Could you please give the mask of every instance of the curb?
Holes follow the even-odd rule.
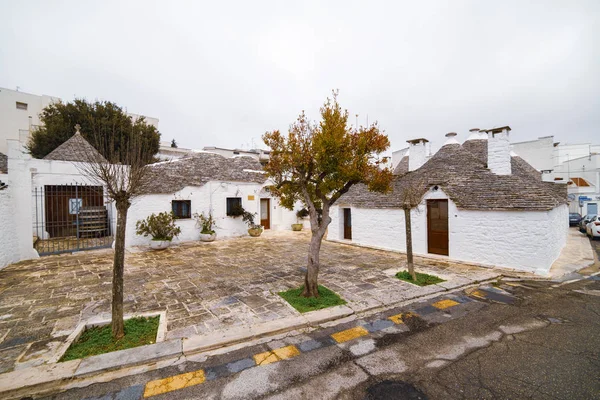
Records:
[[[110,380],[146,371],[165,367],[165,361],[171,364],[181,358],[211,351],[293,331],[315,328],[319,325],[353,316],[362,316],[436,297],[445,293],[451,293],[498,280],[499,275],[490,279],[474,281],[450,288],[440,286],[443,290],[428,293],[408,299],[386,304],[379,304],[355,310],[345,305],[314,311],[307,314],[279,319],[248,327],[241,327],[215,332],[205,335],[194,335],[188,338],[167,340],[153,344],[60,363],[46,364],[0,374],[0,398],[17,399],[28,396],[50,395],[74,387],[87,386],[97,382],[107,381],[106,375],[110,375]],[[114,376],[115,370],[125,370],[118,376]]]

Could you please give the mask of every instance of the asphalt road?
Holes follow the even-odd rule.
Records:
[[[246,359],[259,352],[292,343],[301,343],[307,337],[289,338],[280,343],[272,343],[194,361],[188,360],[164,369],[65,392],[50,398],[57,399],[140,399],[147,382],[200,369],[206,372],[206,382],[152,397],[156,399],[470,399],[600,399],[600,278],[592,277],[585,280],[556,287],[547,282],[525,282],[500,286],[515,297],[499,297],[507,301],[500,303],[471,294],[471,301],[409,320],[402,324],[353,339],[307,351],[288,359],[264,365],[249,367],[236,373],[219,375],[219,366],[236,364],[232,361]],[[355,326],[358,321],[351,321],[344,325],[327,329],[320,334],[323,339],[333,331]],[[422,314],[432,306],[421,305]],[[380,317],[385,321],[389,313]]]

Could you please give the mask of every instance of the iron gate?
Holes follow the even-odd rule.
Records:
[[[105,194],[102,186],[93,186],[76,184],[68,185],[46,185],[33,190],[33,200],[34,214],[33,223],[34,247],[40,255],[46,255],[110,247],[113,241],[111,203]]]

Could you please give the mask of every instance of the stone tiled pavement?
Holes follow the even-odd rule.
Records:
[[[159,252],[139,251],[127,253],[125,276],[125,314],[167,310],[167,338],[187,337],[233,326],[248,325],[298,314],[275,293],[302,284],[309,236],[307,232],[268,232],[259,238],[246,237],[206,243],[185,244]],[[100,315],[109,318],[110,304],[112,254],[110,249],[69,255],[52,256],[14,264],[0,271],[0,373],[41,364],[48,360],[80,321]],[[499,274],[488,269],[417,258],[417,270],[435,274],[448,280],[442,284],[421,288],[398,280],[392,274],[405,267],[405,256],[395,253],[324,242],[321,253],[320,283],[339,293],[355,311],[360,311],[373,306],[384,305],[495,277]]]

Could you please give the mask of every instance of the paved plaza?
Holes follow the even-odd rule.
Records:
[[[267,232],[259,238],[247,237],[215,241],[211,243],[187,243],[158,252],[135,249],[126,255],[124,308],[126,314],[167,310],[167,339],[186,337],[234,327],[250,325],[299,314],[278,296],[277,292],[302,285],[309,238],[308,232]],[[65,255],[44,257],[11,265],[0,271],[0,373],[42,364],[48,361],[58,348],[81,321],[100,316],[110,317],[110,302],[112,271],[112,250],[101,250]],[[478,281],[491,279],[499,275],[498,271],[472,266],[417,258],[417,271],[436,274],[448,281],[423,288],[397,280],[392,274],[405,268],[406,258],[401,254],[329,242],[324,242],[321,252],[320,283],[340,294],[356,312],[454,288]]]

